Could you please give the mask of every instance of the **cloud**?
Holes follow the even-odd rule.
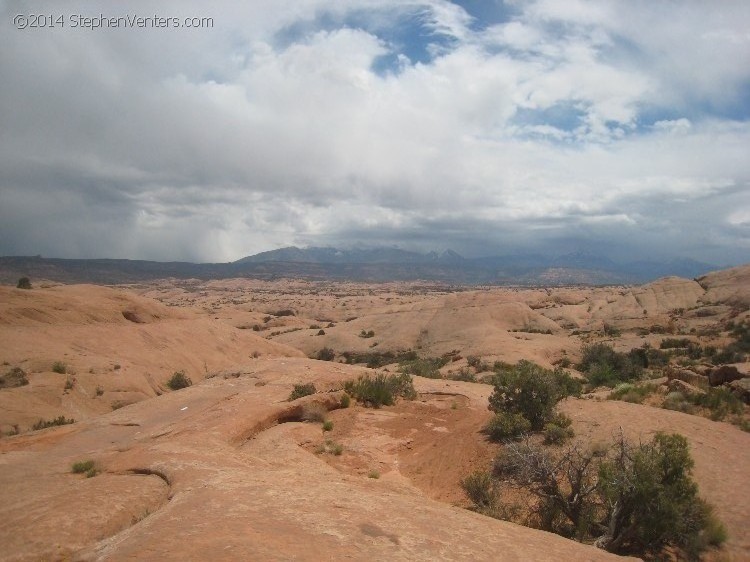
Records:
[[[0,3],[0,253],[222,261],[289,244],[384,244],[427,249],[452,247],[469,255],[522,251],[559,252],[593,248],[623,257],[681,255],[721,263],[748,261],[747,194],[750,189],[750,168],[745,162],[750,133],[747,93],[750,82],[750,51],[750,9],[745,2],[683,3],[678,10],[653,2],[509,2],[486,21],[445,0],[323,2],[322,0],[234,3],[164,2],[157,11],[164,15],[213,17],[214,28],[199,30],[14,30],[11,23],[15,13],[61,11],[57,2]],[[66,4],[64,14],[100,12],[120,16],[121,7]],[[128,4],[127,12],[145,15],[155,11],[151,3]]]

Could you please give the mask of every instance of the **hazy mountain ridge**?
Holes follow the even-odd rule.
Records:
[[[424,254],[395,248],[345,249],[312,247],[308,248],[287,247],[246,257],[231,263],[160,262],[140,260],[108,259],[66,259],[35,257],[0,257],[0,280],[10,284],[22,276],[65,282],[123,283],[165,278],[183,278],[216,279],[238,277],[273,279],[288,277],[318,280],[344,280],[374,282],[422,280],[456,284],[521,285],[626,284],[647,282],[665,276],[696,277],[720,268],[714,265],[687,259],[676,259],[662,262],[644,261],[619,264],[605,257],[582,253],[548,257],[535,254],[466,258],[451,250]]]

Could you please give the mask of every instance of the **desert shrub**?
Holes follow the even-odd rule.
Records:
[[[325,432],[332,431],[334,426],[333,422],[329,420],[327,420],[323,422],[322,426],[322,430]]]
[[[450,378],[453,380],[467,382],[477,382],[477,377],[475,373],[465,368],[461,368],[458,372],[451,375]]]
[[[292,391],[288,397],[288,401],[292,401],[302,397],[314,394],[317,392],[316,388],[314,383],[303,383],[301,384],[295,384]]]
[[[569,368],[572,364],[572,362],[569,357],[566,356],[561,358],[554,363],[557,367],[564,368]]]
[[[696,410],[692,403],[687,400],[684,394],[678,391],[674,391],[667,394],[662,404],[662,408],[691,414]]]
[[[73,464],[71,468],[71,471],[76,474],[86,474],[87,477],[92,477],[98,475],[98,471],[93,460],[88,460],[84,461],[79,461]]]
[[[52,364],[52,371],[59,374],[66,374],[67,372],[67,366],[64,362],[58,361],[57,361]]]
[[[373,376],[363,375],[352,381],[347,381],[344,386],[347,393],[360,402],[366,405],[377,408],[383,405],[393,405],[398,397],[402,397],[411,400],[417,397],[411,376],[405,373],[390,375],[380,373]]]
[[[11,388],[23,386],[29,384],[29,382],[25,372],[19,367],[13,367],[10,371],[0,378],[0,388]]]
[[[316,335],[319,336],[325,335],[325,331],[322,329],[320,329],[317,333]]]
[[[289,309],[283,309],[277,311],[273,313],[272,314],[277,317],[291,316],[295,316],[295,312],[293,310]]]
[[[364,329],[360,331],[359,337],[362,338],[371,338],[375,336],[375,332],[373,330],[365,331]]]
[[[531,424],[529,420],[520,413],[500,412],[495,414],[485,427],[484,430],[492,441],[503,441],[520,437],[531,430]]]
[[[510,330],[513,332],[518,332],[534,334],[539,334],[550,335],[553,333],[551,329],[543,329],[531,327],[524,327],[516,330]]]
[[[498,494],[497,483],[490,472],[483,471],[476,471],[460,481],[460,484],[464,492],[473,505],[473,509],[481,513],[494,508],[498,502]]]
[[[340,405],[342,408],[348,408],[350,405],[351,399],[349,395],[345,393],[344,393],[341,398]]]
[[[613,400],[619,400],[632,403],[642,403],[646,398],[657,390],[657,385],[651,384],[635,385],[631,383],[621,383],[614,388],[612,392],[608,395],[608,399]]]
[[[568,426],[561,426],[555,423],[547,423],[544,427],[544,443],[548,445],[560,445],[570,439],[574,436],[574,432],[572,428]]]
[[[326,439],[325,442],[316,448],[316,453],[321,454],[331,454],[335,456],[340,456],[343,452],[343,445],[329,439]]]
[[[45,429],[51,427],[65,425],[75,423],[75,419],[68,419],[62,415],[58,417],[51,420],[40,420],[32,426],[32,430],[36,430]]]
[[[371,470],[368,474],[368,478],[374,479],[378,479],[380,478],[380,474],[379,471],[375,470]]]
[[[72,390],[74,387],[74,379],[70,377],[68,377],[64,385],[64,389],[65,391]]]
[[[325,347],[318,351],[316,357],[318,360],[327,361],[333,361],[335,358],[335,353],[333,349]]]
[[[593,386],[614,386],[618,383],[636,380],[642,376],[644,364],[647,360],[647,354],[639,350],[627,354],[614,351],[612,347],[603,343],[585,345],[582,350],[582,358],[578,368],[585,373],[589,384]]]
[[[252,330],[257,332],[261,331],[261,326],[259,324],[255,324],[252,326]]]
[[[612,325],[605,323],[603,327],[603,332],[605,336],[612,337],[620,337],[622,334],[620,329]]]
[[[177,390],[182,389],[188,387],[192,385],[191,379],[187,377],[185,371],[175,371],[167,382],[167,387],[173,390]]]
[[[506,412],[520,414],[528,420],[532,430],[539,431],[552,418],[556,404],[563,398],[575,392],[576,385],[575,381],[561,370],[557,371],[551,371],[527,361],[521,361],[513,370],[495,375],[495,387],[489,399],[489,409],[496,413]]]
[[[609,507],[607,533],[598,539],[597,545],[616,553],[658,553],[667,545],[690,549],[696,547],[696,539],[709,526],[710,508],[698,497],[698,488],[691,478],[693,464],[687,441],[682,435],[658,433],[651,442],[634,447],[621,440],[615,450],[615,457],[603,462],[599,469],[599,489]]]
[[[27,290],[32,288],[29,277],[21,277],[18,281],[16,287],[20,289],[27,289]]]
[[[664,349],[685,348],[689,347],[692,342],[689,338],[664,338],[660,343],[660,349]]]
[[[726,540],[726,530],[712,514],[710,506],[700,499],[697,486],[691,478],[692,461],[686,439],[679,435],[658,433],[651,442],[631,445],[621,435],[612,447],[585,449],[576,443],[556,452],[525,441],[520,443],[507,443],[495,460],[493,474],[507,485],[521,489],[538,500],[528,505],[535,517],[529,520],[540,528],[589,543],[593,538],[598,546],[612,552],[661,559],[665,546],[680,550],[680,557],[695,559],[701,550]],[[477,479],[473,488],[478,500],[491,496],[496,483]]]
[[[304,404],[301,413],[299,417],[300,421],[324,423],[326,419],[327,411],[326,407],[321,404],[316,402]]]
[[[435,358],[419,358],[417,357],[413,359],[400,361],[399,368],[401,372],[423,377],[428,378],[441,378],[440,368],[447,364],[449,359],[445,357]]]
[[[721,420],[725,418],[727,414],[739,414],[743,413],[744,407],[742,402],[730,389],[722,387],[709,388],[707,392],[703,394],[699,394],[689,397],[690,402],[698,406],[704,407],[710,410],[712,420]]]

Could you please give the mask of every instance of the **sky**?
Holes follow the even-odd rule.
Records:
[[[532,253],[550,255],[583,252],[621,261],[690,258],[724,266],[750,262],[750,3],[746,0],[697,1],[609,0],[294,0],[117,2],[0,0],[0,255],[222,262],[285,246],[390,247],[421,251],[452,249],[468,257]],[[186,29],[185,18],[208,18],[212,21]]]

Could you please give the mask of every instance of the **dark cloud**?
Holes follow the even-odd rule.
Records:
[[[160,2],[157,15],[212,17],[215,25],[207,29],[14,29],[15,14],[154,15],[153,3],[108,4],[39,2],[0,3],[0,254],[222,261],[285,245],[391,245],[426,250],[452,248],[471,256],[494,253],[594,251],[622,259],[685,256],[721,264],[747,261],[750,256],[750,171],[745,154],[750,141],[748,89],[750,66],[736,63],[750,58],[750,9],[745,2],[688,2],[678,11],[651,2],[501,3],[494,5],[440,0],[386,1],[261,0],[238,7],[236,3]]]

